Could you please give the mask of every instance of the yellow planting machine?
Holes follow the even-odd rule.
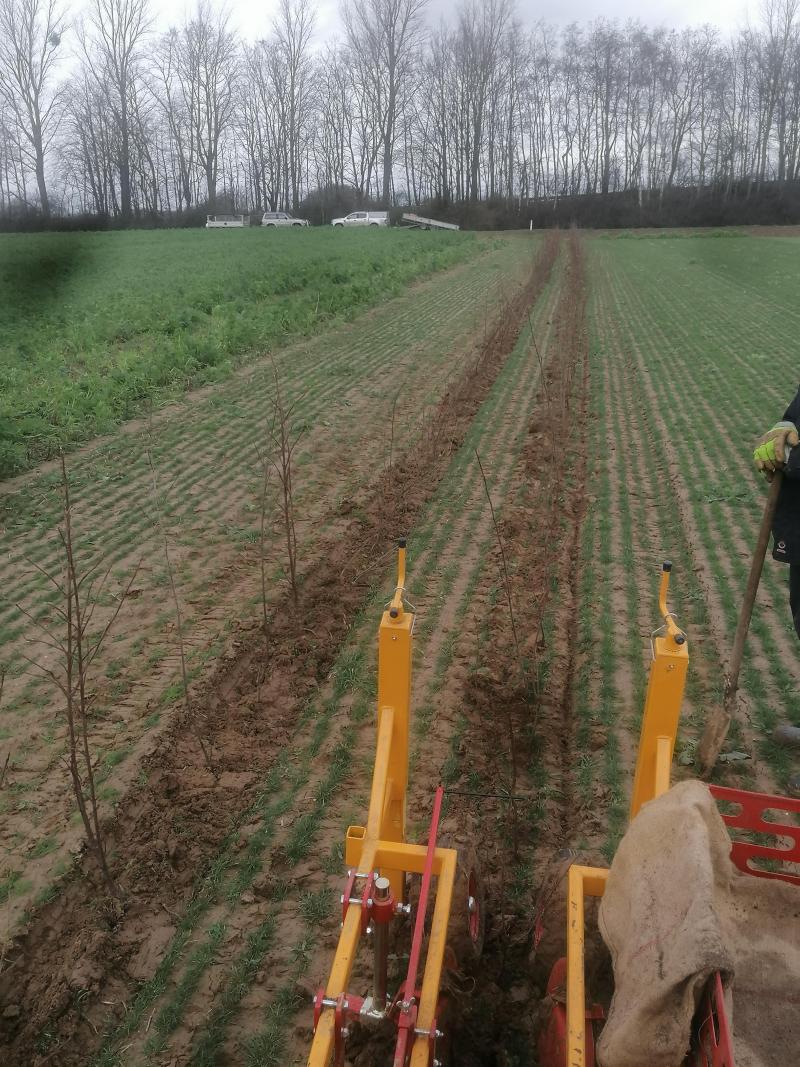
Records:
[[[438,1067],[440,989],[451,914],[462,916],[468,937],[478,946],[482,936],[481,900],[473,870],[460,870],[457,852],[437,842],[443,790],[437,787],[427,844],[406,841],[406,804],[414,615],[405,598],[405,542],[400,542],[397,587],[381,621],[379,632],[377,743],[367,825],[348,827],[345,846],[347,880],[342,897],[342,929],[328,982],[315,996],[313,1041],[308,1067],[343,1067],[351,1023],[392,1020],[397,1030],[392,1067]],[[566,956],[554,965],[548,987],[550,1014],[538,1040],[537,1056],[540,1067],[595,1067],[595,1038],[605,1018],[600,1006],[587,1005],[584,970],[584,914],[586,898],[604,896],[609,870],[573,864],[568,871]],[[666,605],[671,565],[663,564],[658,607],[663,623],[652,639],[652,657],[630,808],[631,821],[645,803],[667,792],[688,664],[688,641]],[[800,816],[799,800],[712,786],[711,793],[728,809],[723,818],[734,835],[730,856],[734,866],[749,874],[800,884],[800,830],[790,822]],[[695,1033],[685,1067],[734,1067],[734,1055],[719,973],[712,975],[693,1022]],[[390,927],[402,915],[410,916],[409,879],[420,878],[407,974],[395,991],[388,988],[388,942]],[[372,972],[370,992],[357,994],[351,988],[358,949],[366,938],[371,939]],[[775,809],[786,814],[783,822],[774,820]],[[778,834],[785,842],[780,848],[772,843]],[[766,859],[775,869],[764,869]]]

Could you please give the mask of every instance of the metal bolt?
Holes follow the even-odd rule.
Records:
[[[435,1029],[435,1037],[438,1039],[442,1038],[445,1034],[443,1032],[437,1029],[436,1031]]]
[[[388,900],[390,893],[390,879],[383,877],[378,877],[375,882],[375,895],[376,899],[382,902]]]

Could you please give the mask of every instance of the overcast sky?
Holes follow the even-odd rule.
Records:
[[[727,31],[745,23],[748,11],[755,17],[758,10],[758,0],[650,0],[645,5],[639,0],[517,0],[517,13],[524,21],[531,24],[540,19],[563,25],[573,21],[586,22],[601,16],[619,19],[637,18],[649,25],[661,24],[677,28],[709,22]],[[262,0],[257,5],[250,0],[228,0],[228,6],[239,29],[248,36],[261,37],[269,26],[271,15],[277,5],[275,0]],[[317,4],[317,42],[337,35],[340,31],[339,0],[320,0]],[[161,0],[152,4],[158,12],[157,25],[160,29],[180,22],[185,11],[194,5],[184,0]],[[430,0],[430,14],[434,22],[456,7],[454,0]]]

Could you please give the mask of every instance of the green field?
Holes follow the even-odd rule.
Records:
[[[403,230],[356,232],[327,229],[297,231],[174,231],[20,235],[0,235],[0,478],[9,476],[143,413],[150,404],[195,386],[220,380],[246,360],[316,332],[400,290],[413,279],[448,266],[477,252],[478,242],[468,235],[423,233]]]
[[[694,747],[708,709],[721,700],[725,672],[766,490],[752,463],[753,442],[783,415],[800,378],[797,337],[800,332],[800,240],[729,234],[710,236],[666,233],[628,238],[599,237],[590,242],[590,319],[592,343],[592,403],[597,415],[592,431],[592,510],[583,528],[581,646],[576,779],[579,798],[603,813],[606,856],[611,857],[625,825],[631,753],[637,739],[648,664],[641,635],[652,631],[660,560],[673,559],[672,602],[690,637],[690,666],[678,756],[693,774]],[[790,751],[773,743],[771,730],[782,720],[800,725],[799,657],[788,605],[788,568],[767,560],[748,641],[742,676],[742,716],[733,724],[729,748],[743,750],[755,758],[735,765],[744,781],[783,790],[793,763]],[[618,624],[598,631],[590,606]]]
[[[416,610],[408,807],[409,839],[425,841],[435,785],[446,785],[442,831],[479,852],[490,931],[480,963],[459,993],[478,1028],[454,1033],[453,1057],[460,1067],[535,1064],[535,1021],[545,986],[531,955],[531,919],[568,851],[581,863],[608,865],[626,828],[663,559],[673,560],[670,606],[688,636],[689,670],[672,779],[696,775],[695,746],[709,708],[718,702],[766,487],[751,464],[753,440],[781,416],[796,387],[800,240],[747,234],[570,234],[448,239],[433,251],[426,234],[210,234],[126,235],[220,249],[216,276],[226,273],[233,240],[257,257],[280,248],[288,276],[308,276],[297,292],[247,299],[264,314],[317,301],[313,272],[337,270],[344,248],[376,309],[357,317],[352,293],[328,329],[298,317],[297,330],[315,333],[284,347],[274,359],[300,438],[294,467],[301,589],[288,645],[261,630],[260,563],[265,560],[270,619],[289,604],[280,516],[274,500],[266,534],[259,538],[262,481],[258,458],[274,393],[273,365],[263,360],[68,459],[76,535],[123,579],[140,557],[145,561],[133,596],[96,664],[91,735],[104,813],[114,811],[110,855],[126,907],[110,928],[88,857],[74,861],[81,835],[64,770],[64,721],[52,688],[26,666],[40,623],[52,623],[58,609],[42,571],[58,571],[61,502],[58,472],[45,468],[0,492],[0,634],[9,668],[0,719],[0,762],[9,754],[8,786],[0,796],[0,895],[10,932],[33,931],[15,958],[14,996],[31,1009],[6,1033],[10,1063],[64,1055],[69,1066],[132,1067],[306,1064],[311,1035],[311,992],[325,982],[340,927],[346,827],[364,822],[375,750],[376,627],[394,583],[395,534],[371,538],[375,500],[409,540],[408,598]],[[748,757],[717,766],[715,780],[738,787],[783,792],[794,761],[770,736],[778,721],[800,724],[800,657],[787,606],[787,568],[767,561],[741,675],[740,710],[725,749]],[[160,525],[170,542],[184,618],[190,683],[213,710],[208,728],[222,777],[212,782],[192,732],[183,731],[174,616],[155,523],[151,458],[162,489]],[[520,292],[527,298],[493,376],[475,369]],[[564,928],[564,903],[556,893],[545,913],[545,944]],[[476,391],[461,434],[454,431],[464,377]],[[443,451],[438,471],[414,461],[434,437]],[[340,626],[328,661],[316,657],[326,626]],[[84,985],[51,966],[56,952],[71,960]],[[143,282],[131,288],[142,309],[160,287]],[[215,325],[213,310],[193,324],[198,343]],[[367,989],[368,960],[351,981],[358,996]],[[267,337],[242,348],[241,357],[279,342]],[[313,603],[320,572],[333,597]],[[458,260],[413,287],[408,279]],[[407,459],[412,484],[392,480]],[[160,282],[174,303],[179,283]],[[225,361],[203,370],[227,375]],[[172,379],[156,395],[185,386]]]
[[[187,662],[192,679],[212,667],[237,621],[250,618],[260,602],[258,568],[261,477],[258,453],[267,437],[274,388],[273,363],[263,359],[204,393],[185,395],[163,412],[67,459],[74,521],[82,548],[114,569],[112,588],[141,559],[136,598],[125,608],[97,666],[93,742],[101,752],[103,787],[112,802],[136,775],[140,747],[167,725],[181,687],[176,681],[174,617],[163,552],[154,538],[156,513],[161,505],[170,539],[186,632],[192,636]],[[296,453],[294,478],[301,563],[313,557],[316,543],[336,523],[341,503],[355,500],[382,473],[390,455],[392,410],[396,409],[395,458],[418,443],[433,410],[496,306],[526,275],[537,241],[500,240],[464,243],[473,254],[457,269],[438,272],[363,316],[287,346],[274,357],[283,391],[303,436]],[[8,831],[0,834],[0,896],[8,886],[8,913],[21,914],[26,900],[61,862],[59,850],[39,854],[40,842],[50,837],[53,793],[68,785],[62,774],[63,718],[57,692],[25,659],[41,653],[41,630],[56,618],[57,598],[45,573],[57,574],[62,561],[57,529],[64,515],[58,471],[44,469],[0,490],[0,661],[8,670],[0,712],[0,765],[9,752],[14,790],[0,794],[0,812]],[[281,599],[284,564],[280,528],[270,515],[264,542],[271,602]],[[152,460],[165,496],[160,506],[154,498]],[[62,843],[77,828],[56,818]]]

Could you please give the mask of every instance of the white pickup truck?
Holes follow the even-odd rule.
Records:
[[[308,220],[295,218],[285,212],[279,211],[271,211],[263,213],[261,225],[265,227],[291,226],[294,227],[305,227],[309,226]]]
[[[344,217],[333,219],[331,224],[335,227],[354,226],[389,226],[388,212],[354,211]]]

